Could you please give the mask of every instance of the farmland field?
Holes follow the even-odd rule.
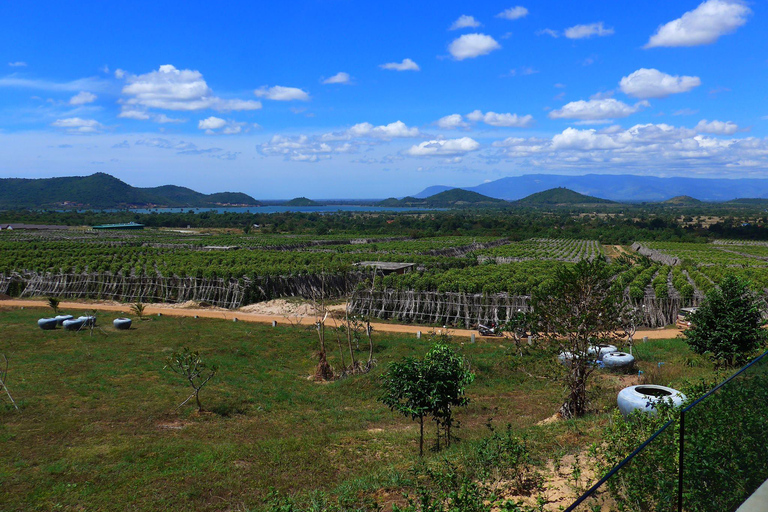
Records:
[[[131,331],[113,331],[109,314],[101,316],[94,334],[39,330],[35,323],[45,310],[0,310],[4,353],[10,361],[7,383],[21,410],[16,412],[6,400],[0,402],[0,435],[4,448],[0,454],[0,509],[9,511],[62,509],[271,510],[270,488],[294,498],[304,511],[320,500],[372,511],[372,502],[389,509],[393,501],[403,503],[402,493],[414,491],[411,469],[417,465],[418,426],[378,403],[379,377],[390,361],[426,351],[429,340],[376,334],[374,340],[376,366],[372,372],[324,384],[309,381],[316,363],[317,337],[315,331],[287,326],[279,328],[214,320],[164,317],[135,322]],[[576,453],[596,438],[607,417],[601,413],[566,422],[537,425],[556,411],[562,398],[560,389],[547,379],[529,377],[546,374],[556,355],[546,348],[519,357],[511,344],[493,341],[470,344],[463,339],[448,342],[468,359],[477,377],[469,389],[470,406],[457,412],[460,442],[440,453],[427,452],[426,461],[437,464],[445,457],[458,461],[470,456],[488,434],[489,418],[498,429],[509,423],[514,433],[525,437],[535,465],[545,471],[547,461]],[[676,386],[693,377],[711,375],[705,364],[685,364],[698,360],[680,340],[658,340],[635,348],[640,367],[650,374],[661,368],[655,380]],[[218,375],[200,395],[207,412],[198,415],[191,406],[176,408],[189,392],[181,377],[162,369],[167,355],[186,345],[220,368]],[[616,392],[627,382],[616,375],[604,375],[596,389],[595,411],[613,408]],[[427,424],[427,440],[430,447],[433,427]],[[329,351],[332,366],[340,361]]]

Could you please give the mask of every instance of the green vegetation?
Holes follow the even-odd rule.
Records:
[[[391,198],[377,204],[381,206],[398,207],[426,207],[437,208],[460,207],[472,206],[476,207],[487,206],[502,206],[508,204],[506,201],[489,197],[478,193],[457,188],[453,188],[433,195],[423,199],[418,199],[410,196],[399,200]]]
[[[695,352],[706,355],[714,361],[716,365],[731,368],[743,366],[760,349],[765,348],[768,338],[768,334],[763,327],[766,323],[763,319],[764,304],[750,288],[748,282],[734,275],[726,275],[717,288],[713,288],[707,295],[704,303],[690,317],[691,327],[683,333],[686,341]]]
[[[615,202],[608,200],[582,194],[563,187],[559,187],[532,194],[515,202],[516,205],[537,206],[567,205],[588,204],[610,204]]]
[[[445,493],[459,493],[463,483],[473,481],[487,490],[496,479],[510,479],[535,492],[532,470],[544,471],[546,462],[580,450],[598,438],[606,418],[600,411],[613,409],[621,381],[608,373],[594,380],[594,413],[573,421],[536,425],[560,405],[560,391],[544,378],[557,354],[544,347],[521,356],[511,344],[498,340],[473,344],[449,341],[449,347],[470,363],[476,378],[465,394],[471,403],[454,413],[462,424],[460,440],[436,455],[425,445],[424,467],[418,463],[417,428],[408,418],[399,418],[375,399],[380,395],[380,378],[390,362],[427,353],[427,345],[414,337],[374,334],[374,352],[379,364],[369,372],[322,384],[309,379],[316,367],[316,333],[312,330],[188,318],[152,317],[128,331],[112,330],[110,314],[98,317],[103,326],[91,335],[60,330],[40,331],[35,324],[43,309],[0,310],[3,333],[2,349],[11,361],[6,380],[21,411],[0,404],[0,435],[5,449],[0,452],[1,509],[9,511],[82,507],[101,510],[219,510],[223,507],[271,511],[275,502],[294,503],[294,510],[308,510],[316,503],[318,510],[376,510],[372,504],[407,506],[403,492],[417,498],[422,489],[437,499]],[[697,375],[711,375],[711,370],[678,339],[636,345],[640,369],[673,387]],[[162,370],[164,358],[185,346],[193,346],[207,362],[224,370],[205,387],[205,413],[186,408],[178,410],[180,383],[177,375]],[[511,425],[509,430],[488,431],[489,417],[495,425]],[[329,350],[329,363],[337,368],[341,361]],[[368,346],[361,344],[359,358],[367,358]],[[659,361],[667,362],[655,372]]]
[[[299,197],[290,200],[285,203],[285,206],[318,206],[321,204],[309,199],[305,197]]]
[[[243,193],[220,193],[208,195],[196,192],[188,188],[170,185],[151,188],[139,188],[133,187],[105,173],[97,173],[89,176],[37,179],[24,179],[16,178],[0,179],[0,209],[29,208],[109,208],[158,206],[173,207],[207,207],[225,204],[258,205],[256,200]]]

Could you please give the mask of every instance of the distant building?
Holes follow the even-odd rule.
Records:
[[[144,229],[145,226],[142,224],[131,222],[130,223],[120,224],[108,224],[96,226],[93,226],[92,229],[97,230],[139,230]]]
[[[415,268],[416,264],[414,263],[389,262],[377,261],[363,261],[355,264],[355,266],[362,267],[372,267],[376,269],[376,271],[384,275],[394,274],[404,274],[411,271]]]

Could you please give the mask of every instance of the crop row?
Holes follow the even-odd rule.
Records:
[[[521,242],[515,242],[490,249],[478,251],[478,255],[493,258],[507,258],[525,260],[551,260],[575,262],[584,259],[593,259],[602,254],[602,248],[597,240],[557,239],[531,239]]]

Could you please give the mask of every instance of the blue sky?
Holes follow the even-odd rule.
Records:
[[[108,172],[136,186],[182,184],[203,192],[242,191],[259,198],[367,198],[410,195],[432,184],[470,186],[502,177],[536,173],[567,174],[591,173],[715,177],[768,177],[768,62],[765,3],[729,0],[621,2],[611,1],[569,2],[365,2],[325,0],[281,3],[139,2],[3,2],[0,13],[0,177],[50,177]]]

